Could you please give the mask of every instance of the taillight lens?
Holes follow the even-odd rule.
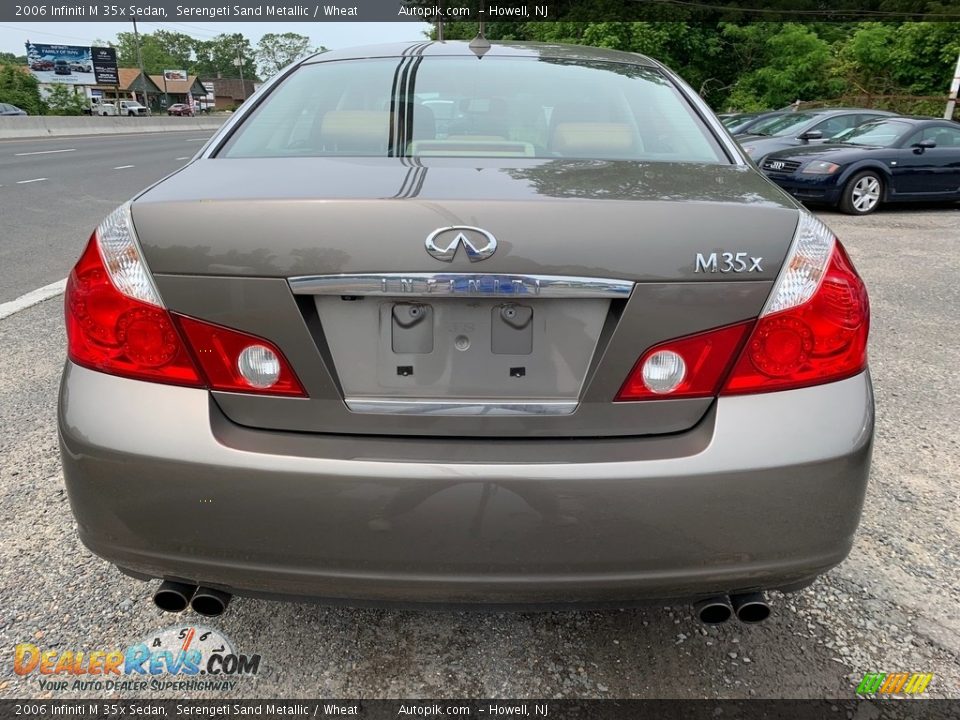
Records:
[[[65,315],[69,359],[79,365],[106,373],[136,379],[193,387],[202,387],[239,392],[293,395],[306,395],[279,349],[262,338],[178,315],[176,319],[186,336],[178,328],[172,315],[165,309],[137,245],[128,206],[124,205],[109,216],[96,230],[68,278],[65,295]],[[241,372],[241,359],[245,359],[246,372]]]
[[[752,321],[721,328],[665,342],[651,348],[643,354],[633,369],[617,396],[616,401],[628,401],[654,399],[708,397],[716,394],[735,356],[753,323]],[[666,382],[671,371],[675,382]]]
[[[278,395],[301,396],[305,394],[291,367],[277,347],[268,341],[227,328],[180,315],[174,313],[174,318],[182,329],[212,389],[235,392],[254,392]]]
[[[722,392],[726,395],[784,390],[834,381],[852,376],[864,370],[867,362],[867,344],[869,329],[869,303],[865,286],[839,242],[835,241],[818,288],[806,302],[795,307],[762,316],[758,321]]]
[[[83,254],[68,278],[65,294],[65,314],[69,357],[74,363],[102,372],[137,379],[197,387],[204,384],[178,332],[164,308],[121,293],[112,281],[99,249],[98,234],[94,233]]]
[[[810,214],[802,213],[788,259],[757,322],[750,321],[664,342],[645,351],[617,395],[617,401],[701,397],[766,392],[791,389],[839,380],[862,372],[866,367],[869,326],[869,304],[866,288],[840,243],[824,224]]]

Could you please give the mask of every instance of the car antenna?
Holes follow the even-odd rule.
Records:
[[[470,49],[480,60],[491,48],[491,43],[484,37],[484,21],[480,19],[477,36],[468,44]]]

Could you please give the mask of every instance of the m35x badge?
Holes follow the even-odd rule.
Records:
[[[745,252],[714,252],[709,254],[697,253],[694,273],[720,273],[763,272],[761,263],[763,258],[759,256],[754,257]]]

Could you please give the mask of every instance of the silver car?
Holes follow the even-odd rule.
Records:
[[[557,45],[422,43],[319,53],[292,66],[256,92],[188,165],[111,213],[96,230],[69,278],[65,301],[69,349],[59,400],[59,427],[66,484],[81,539],[91,550],[136,578],[163,580],[154,599],[165,610],[219,614],[233,594],[353,602],[519,605],[630,604],[658,598],[696,601],[703,621],[761,620],[770,612],[762,591],[799,589],[846,557],[857,527],[870,466],[874,413],[866,356],[869,312],[865,287],[833,232],[758,173],[697,94],[661,64],[636,54]]]

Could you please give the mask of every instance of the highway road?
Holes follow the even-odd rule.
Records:
[[[140,190],[176,170],[195,154],[212,133],[204,131],[178,132],[0,141],[0,303],[7,302],[35,289],[65,278],[93,229],[106,214]]]
[[[798,594],[772,596],[773,616],[763,625],[700,626],[688,605],[593,612],[484,612],[359,609],[237,599],[222,618],[162,614],[148,599],[156,584],[132,581],[81,545],[64,491],[55,421],[57,388],[66,350],[61,295],[0,318],[0,621],[0,697],[96,697],[99,691],[50,692],[34,676],[18,678],[11,668],[17,643],[74,651],[126,648],[161,627],[203,624],[226,634],[240,652],[262,654],[261,675],[241,680],[231,692],[206,692],[207,697],[443,697],[852,698],[864,673],[922,672],[935,674],[926,695],[956,698],[960,692],[960,379],[960,349],[954,331],[960,300],[960,210],[941,208],[884,210],[860,219],[827,212],[822,215],[843,240],[869,287],[872,307],[871,366],[877,397],[877,428],[873,469],[861,526],[850,559]],[[202,133],[0,143],[0,304],[65,276],[97,222],[118,203],[183,164],[203,143]],[[113,697],[171,695],[167,692],[118,691]]]

